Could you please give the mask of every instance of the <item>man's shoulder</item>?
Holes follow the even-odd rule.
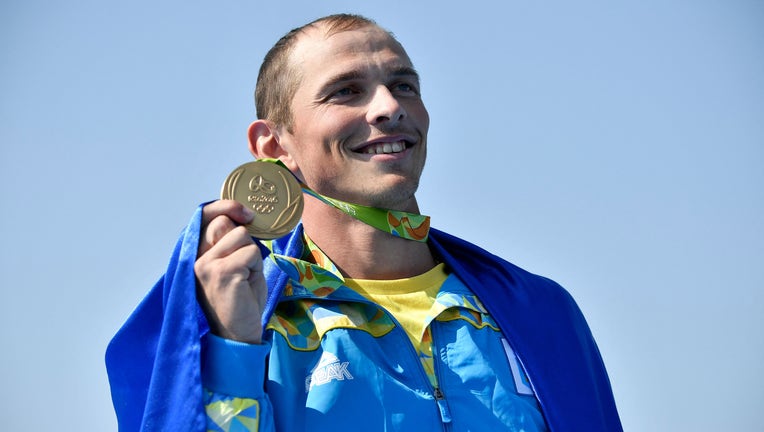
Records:
[[[451,234],[432,228],[430,234],[431,241],[435,246],[436,251],[440,252],[444,252],[452,258],[467,263],[472,266],[487,267],[498,267],[516,276],[521,277],[529,282],[551,285],[561,287],[556,282],[546,277],[531,272],[471,242]]]
[[[469,279],[474,284],[481,284],[499,285],[520,291],[515,294],[545,297],[548,300],[555,298],[559,301],[572,301],[572,297],[562,286],[552,279],[531,272],[473,243],[448,233],[432,228],[430,232],[430,238],[434,249],[447,263],[453,271],[463,279]]]

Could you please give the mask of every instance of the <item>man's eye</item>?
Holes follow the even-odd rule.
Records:
[[[335,97],[339,97],[348,96],[355,94],[356,92],[353,88],[347,87],[338,90],[333,93],[334,98]]]
[[[399,83],[394,86],[394,90],[405,93],[411,93],[418,94],[418,90],[414,85],[407,83]]]

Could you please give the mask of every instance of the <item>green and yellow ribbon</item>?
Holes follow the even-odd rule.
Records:
[[[430,226],[430,216],[395,210],[372,207],[346,202],[319,194],[298,179],[297,179],[304,193],[314,197],[324,203],[333,207],[362,222],[382,231],[401,238],[422,242],[427,242]],[[262,161],[275,163],[288,170],[282,162],[276,159],[258,159]]]

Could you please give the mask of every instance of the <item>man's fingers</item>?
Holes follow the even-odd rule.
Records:
[[[202,232],[197,256],[201,256],[221,240],[224,236],[235,228],[236,228],[236,224],[227,216],[223,215],[219,215],[208,223]]]
[[[254,216],[254,212],[250,209],[236,201],[230,200],[218,200],[207,205],[203,208],[202,221],[202,226],[206,226],[213,220],[219,216],[224,215],[236,222],[240,224],[245,224],[250,222]]]
[[[198,292],[199,300],[209,321],[211,331],[220,337],[255,344],[261,343],[262,328],[261,318],[267,295],[267,287],[264,277],[260,248],[247,236],[250,243],[240,247],[235,246],[242,230],[240,226],[228,234],[206,254],[196,262],[195,269],[198,280]],[[210,256],[219,252],[228,253],[219,259],[214,259]]]
[[[244,224],[248,223],[252,220],[254,213],[243,205],[233,200],[218,200],[203,207],[201,234],[197,256],[200,257],[204,254],[223,238],[226,234],[234,229],[237,224]]]
[[[210,260],[224,258],[232,254],[239,249],[251,245],[257,247],[245,227],[241,226],[237,226],[229,231],[206,251],[203,258]]]
[[[253,212],[235,201],[222,200],[207,205],[203,210],[202,230],[199,243],[199,253],[194,269],[198,283],[198,295],[213,332],[222,337],[252,343],[260,343],[262,330],[260,320],[267,293],[263,272],[262,256],[259,248],[243,225],[253,219]]]
[[[262,273],[263,267],[263,260],[259,249],[256,244],[252,243],[252,244],[241,247],[231,253],[228,258],[230,265],[235,268],[247,268],[251,274],[254,273]]]

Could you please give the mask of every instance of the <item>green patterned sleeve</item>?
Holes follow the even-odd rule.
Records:
[[[262,413],[260,401],[254,399],[237,397],[218,394],[205,389],[205,408],[207,419],[207,431],[222,432],[268,432],[272,431],[272,427],[268,428],[272,423],[269,418],[264,422],[261,416],[268,413]]]

